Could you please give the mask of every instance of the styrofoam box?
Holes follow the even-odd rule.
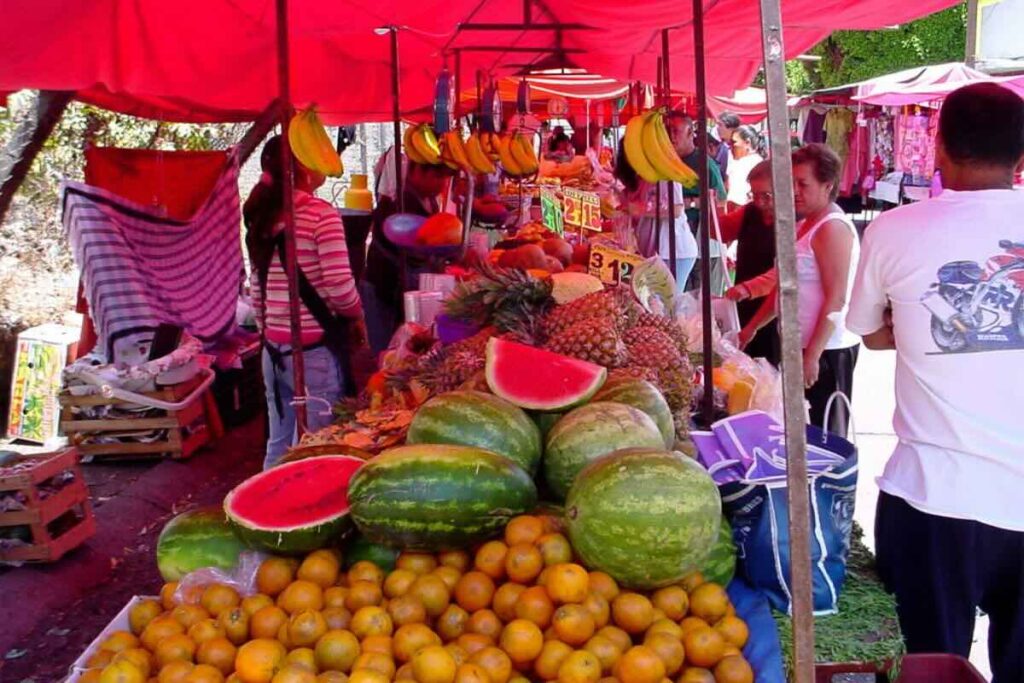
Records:
[[[77,683],[87,667],[86,662],[100,649],[100,645],[115,631],[124,630],[130,630],[129,614],[132,607],[144,600],[160,600],[159,596],[134,596],[96,637],[72,665],[66,683]]]

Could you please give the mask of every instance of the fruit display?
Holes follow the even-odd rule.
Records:
[[[726,585],[734,578],[736,567],[736,547],[732,528],[727,518],[723,516],[721,520],[718,537],[710,553],[702,564],[701,572],[709,581],[713,581],[722,585]]]
[[[270,556],[259,565],[250,592],[214,582],[183,593],[174,582],[164,585],[159,598],[139,600],[131,606],[128,625],[105,636],[89,654],[78,681],[261,683],[307,683],[412,681],[416,683],[527,683],[531,681],[647,683],[705,681],[716,683],[752,683],[755,675],[743,652],[752,635],[723,588],[697,573],[655,591],[630,591],[602,571],[589,571],[577,561],[556,517],[527,515],[511,519],[496,538],[467,551],[431,553],[401,552],[390,571],[369,561],[345,562],[348,550],[317,550],[300,559]]]
[[[491,144],[497,153],[503,170],[508,175],[515,177],[529,176],[536,174],[539,168],[539,164],[531,137],[519,132],[491,137]]]
[[[165,581],[176,581],[189,572],[206,567],[226,569],[235,566],[239,555],[246,547],[235,533],[224,513],[222,506],[213,506],[186,511],[172,518],[164,527],[157,541],[156,556],[159,572]]]
[[[592,462],[576,478],[566,498],[566,515],[568,534],[573,546],[585,565],[608,573],[626,586],[640,588],[654,588],[678,582],[685,575],[701,568],[718,539],[722,509],[717,486],[703,467],[684,454],[638,448],[618,451]]]
[[[251,546],[277,553],[303,553],[337,542],[351,526],[349,518],[348,481],[365,464],[362,459],[346,456],[323,456],[282,464],[254,475],[230,491],[224,501],[224,511],[239,537]]]
[[[344,171],[341,159],[334,145],[331,141],[315,109],[311,107],[293,114],[288,127],[288,139],[290,148],[297,160],[308,169],[332,177],[340,177]]]
[[[439,143],[433,129],[427,124],[418,124],[420,125],[407,127],[403,137],[403,151],[410,160],[416,163],[428,165],[437,165],[441,163],[441,151]]]
[[[651,383],[643,379],[626,377],[616,377],[607,381],[592,399],[596,401],[609,401],[627,405],[639,410],[652,419],[662,436],[666,448],[672,448],[675,442],[675,429],[671,410],[661,392]]]
[[[634,116],[627,124],[623,144],[627,161],[639,176],[649,182],[668,180],[679,182],[689,189],[695,187],[698,181],[697,174],[680,159],[669,137],[665,127],[663,115],[660,111],[653,110]]]
[[[463,239],[463,223],[456,215],[445,212],[439,212],[427,218],[416,232],[416,243],[423,246],[432,247],[457,246],[461,244]]]
[[[515,342],[494,337],[488,341],[485,367],[487,384],[495,394],[514,404],[523,408],[542,411],[558,411],[567,409],[585,402],[599,390],[607,376],[607,370],[599,365]]]

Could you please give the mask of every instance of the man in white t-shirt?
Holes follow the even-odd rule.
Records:
[[[1024,165],[1024,100],[996,84],[978,84],[959,89],[945,100],[940,117],[936,159],[946,189],[939,197],[884,213],[867,229],[846,325],[872,348],[897,350],[895,431],[900,440],[881,477],[876,526],[878,564],[881,577],[896,596],[901,626],[910,652],[969,653],[977,607],[990,615],[989,655],[995,683],[1024,682],[1024,298],[1024,192],[1013,191],[1013,177]]]

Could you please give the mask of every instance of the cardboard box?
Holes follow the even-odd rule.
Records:
[[[145,600],[160,600],[159,596],[134,596],[96,637],[72,665],[68,676],[65,680],[66,683],[77,683],[87,668],[86,663],[100,648],[101,644],[114,632],[120,630],[130,630],[129,615],[132,608],[137,604]]]
[[[58,398],[61,388],[62,372],[74,353],[79,337],[79,330],[71,327],[55,324],[47,324],[25,330],[18,336],[12,381],[7,436],[42,444],[53,441],[59,436],[60,409]]]

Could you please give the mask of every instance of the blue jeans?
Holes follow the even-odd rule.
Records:
[[[399,326],[399,314],[389,302],[384,300],[378,295],[374,284],[364,280],[358,283],[358,290],[362,302],[369,346],[376,359],[382,351],[387,349],[392,337]]]
[[[282,357],[280,366],[275,366],[268,351],[263,349],[262,365],[267,397],[269,430],[264,469],[274,466],[297,441],[295,411],[292,402],[295,396],[292,357],[291,353]],[[331,408],[343,395],[342,373],[335,358],[325,346],[303,352],[305,376],[306,396],[323,399],[327,405],[320,401],[307,402],[307,430],[314,431],[327,426],[333,422]],[[276,346],[283,354],[291,348],[287,345]]]
[[[672,268],[671,264],[668,259],[665,259],[666,266],[668,266],[674,277],[676,282],[676,288],[678,292],[684,291],[690,274],[697,260],[695,257],[689,257],[685,258],[677,258],[675,261],[675,268]]]

